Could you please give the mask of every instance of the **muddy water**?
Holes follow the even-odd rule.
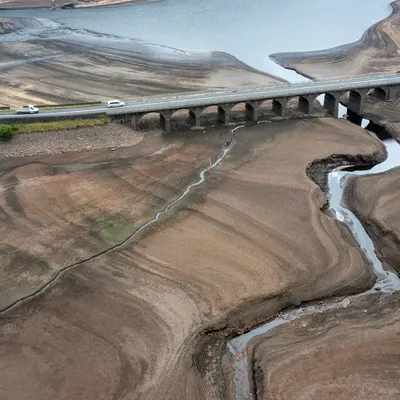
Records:
[[[288,323],[302,316],[324,312],[331,309],[345,308],[357,297],[373,293],[378,290],[392,293],[400,290],[400,278],[392,272],[385,271],[381,262],[376,255],[373,242],[359,221],[352,212],[342,205],[343,193],[348,176],[360,176],[381,173],[400,166],[400,145],[393,139],[383,140],[387,153],[387,159],[369,170],[363,170],[351,172],[336,170],[330,173],[328,177],[329,187],[329,200],[330,210],[337,220],[346,224],[373,267],[377,280],[373,288],[361,294],[334,299],[321,304],[317,303],[303,306],[284,312],[278,317],[261,326],[233,339],[228,342],[228,349],[235,356],[234,375],[234,384],[237,400],[253,400],[254,398],[248,372],[248,362],[246,348],[251,340],[270,331],[277,326]]]

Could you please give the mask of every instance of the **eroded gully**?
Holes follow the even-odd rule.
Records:
[[[218,166],[224,159],[235,144],[234,132],[244,127],[243,124],[232,129],[225,134],[221,135],[221,138],[224,142],[220,153],[214,162],[210,161],[210,165],[202,170],[199,174],[198,180],[188,185],[181,195],[167,204],[163,210],[157,212],[153,218],[142,225],[121,242],[106,249],[87,258],[66,266],[61,269],[46,283],[41,287],[32,293],[18,299],[12,303],[0,310],[0,314],[8,311],[13,308],[34,298],[39,296],[47,290],[60,278],[71,269],[75,268],[122,247],[127,243],[135,238],[142,231],[155,223],[171,209],[175,205],[181,201],[192,189],[202,184],[206,178],[206,173]]]
[[[373,287],[365,292],[355,295],[332,299],[321,303],[310,303],[285,311],[275,318],[243,335],[231,339],[228,343],[228,351],[234,355],[234,375],[233,380],[237,400],[256,400],[252,385],[252,378],[249,374],[249,362],[247,354],[247,347],[251,340],[270,331],[277,326],[288,323],[306,315],[321,313],[333,309],[345,308],[355,299],[378,291],[392,293],[400,290],[400,279],[396,274],[385,270],[381,262],[376,255],[374,245],[361,223],[352,212],[342,205],[342,201],[346,178],[353,176],[371,175],[387,171],[400,165],[400,145],[393,139],[383,140],[387,153],[387,159],[383,162],[368,170],[362,170],[351,172],[344,171],[339,168],[333,171],[328,175],[329,197],[329,207],[330,211],[338,221],[345,223],[370,262],[377,278]]]

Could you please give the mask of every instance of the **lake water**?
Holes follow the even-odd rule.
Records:
[[[298,76],[278,66],[269,59],[269,55],[276,52],[316,50],[340,45],[357,40],[367,28],[390,14],[391,10],[388,0],[220,0],[204,0],[200,1],[186,0],[163,0],[154,2],[146,2],[116,7],[51,11],[51,9],[11,11],[0,11],[0,17],[34,17],[51,19],[74,29],[82,29],[135,39],[186,50],[224,51],[231,54],[255,68],[293,80]]]

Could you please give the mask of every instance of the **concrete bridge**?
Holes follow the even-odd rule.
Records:
[[[391,75],[372,76],[348,79],[287,84],[260,89],[243,90],[230,92],[197,93],[183,94],[171,97],[154,97],[144,98],[135,102],[124,108],[111,110],[107,113],[112,119],[127,124],[136,129],[144,116],[150,113],[155,113],[159,114],[161,125],[166,132],[171,131],[171,119],[176,112],[184,109],[188,112],[191,125],[199,128],[203,122],[205,110],[210,107],[217,107],[217,118],[224,124],[231,123],[232,108],[241,103],[244,104],[244,117],[255,122],[259,120],[261,106],[267,101],[272,101],[272,113],[279,117],[288,117],[288,102],[295,97],[298,101],[298,110],[302,116],[309,114],[313,111],[313,104],[318,96],[324,95],[323,105],[333,117],[338,117],[339,104],[348,93],[347,107],[350,118],[357,123],[361,123],[361,115],[368,95],[374,96],[381,101],[395,100],[400,91],[400,73]]]

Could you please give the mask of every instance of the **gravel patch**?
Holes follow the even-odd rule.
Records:
[[[123,125],[111,123],[105,126],[99,126],[69,130],[43,132],[16,134],[10,142],[0,142],[0,159],[61,154],[71,152],[81,152],[105,149],[114,149],[132,146],[143,140],[143,134]]]

